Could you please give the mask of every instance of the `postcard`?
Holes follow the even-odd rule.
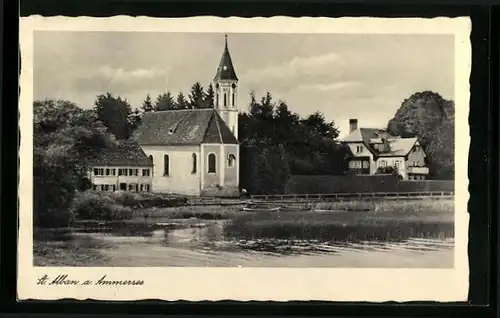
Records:
[[[349,301],[377,302],[392,301],[465,301],[468,293],[468,224],[469,78],[471,66],[470,21],[467,17],[453,18],[243,18],[196,17],[177,19],[117,16],[108,18],[31,16],[20,19],[20,130],[18,284],[18,299],[174,300]]]

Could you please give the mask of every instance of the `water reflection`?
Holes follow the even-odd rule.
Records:
[[[310,227],[307,231],[289,233],[287,229],[265,228],[258,233],[260,237],[253,232],[247,235],[227,235],[232,233],[227,230],[231,224],[227,221],[218,221],[204,223],[178,224],[130,225],[120,225],[82,228],[75,230],[74,236],[90,236],[95,239],[114,244],[133,244],[138,242],[173,248],[195,249],[232,252],[253,252],[265,254],[291,255],[296,254],[318,254],[327,253],[332,254],[355,250],[364,251],[389,251],[400,250],[425,252],[453,248],[453,224],[444,223],[440,224],[418,224],[412,227],[401,227],[389,226],[382,228],[378,226],[359,226],[355,227],[345,226],[329,227],[327,232],[324,228],[315,229]]]

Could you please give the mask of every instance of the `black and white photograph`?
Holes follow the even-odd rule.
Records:
[[[258,20],[237,18],[159,19],[117,17],[103,19],[30,17],[21,22],[21,131],[20,214],[19,275],[28,296],[28,286],[37,286],[36,297],[62,298],[69,293],[78,298],[120,299],[158,298],[175,298],[173,289],[161,295],[161,281],[189,275],[199,290],[205,284],[246,288],[268,288],[294,289],[305,284],[318,286],[302,292],[308,299],[349,298],[364,284],[388,289],[389,300],[414,292],[418,298],[467,296],[467,176],[470,49],[468,19],[330,19],[274,18]],[[235,298],[258,299],[249,290],[234,293]],[[231,300],[232,294],[226,288],[218,293]],[[213,298],[198,291],[194,297]],[[114,289],[129,284],[140,287]],[[179,298],[187,299],[186,292],[179,292]],[[438,290],[423,292],[439,284]]]

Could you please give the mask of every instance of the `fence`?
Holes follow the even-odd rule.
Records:
[[[397,176],[391,175],[373,175],[351,176],[313,175],[294,175],[291,180],[287,188],[286,194],[334,193],[356,193],[387,193],[438,192],[454,192],[454,180],[425,180],[407,181],[399,180]]]
[[[454,193],[451,191],[442,191],[438,192],[384,192],[362,193],[341,193],[319,194],[292,194],[270,195],[252,195],[251,199],[272,200],[306,200],[310,201],[319,200],[323,201],[328,200],[354,199],[383,198],[405,198],[403,199],[412,198],[446,198],[453,197]]]

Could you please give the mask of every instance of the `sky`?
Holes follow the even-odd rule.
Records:
[[[258,98],[269,91],[275,100],[286,101],[290,109],[304,117],[316,111],[322,112],[328,121],[334,121],[343,136],[348,132],[348,119],[358,118],[358,127],[384,128],[405,99],[415,92],[430,90],[438,93],[447,99],[454,99],[454,35],[326,34],[256,34],[228,33],[228,46],[239,81],[238,103],[240,110],[247,110],[252,90]],[[205,87],[212,81],[224,49],[224,34],[209,33],[127,32],[36,31],[34,37],[34,99],[41,100],[48,98],[69,100],[84,108],[91,108],[97,95],[109,92],[127,99],[133,108],[139,107],[148,93],[155,99],[158,94],[169,91],[176,95],[181,91],[187,95],[192,84],[198,81]]]

